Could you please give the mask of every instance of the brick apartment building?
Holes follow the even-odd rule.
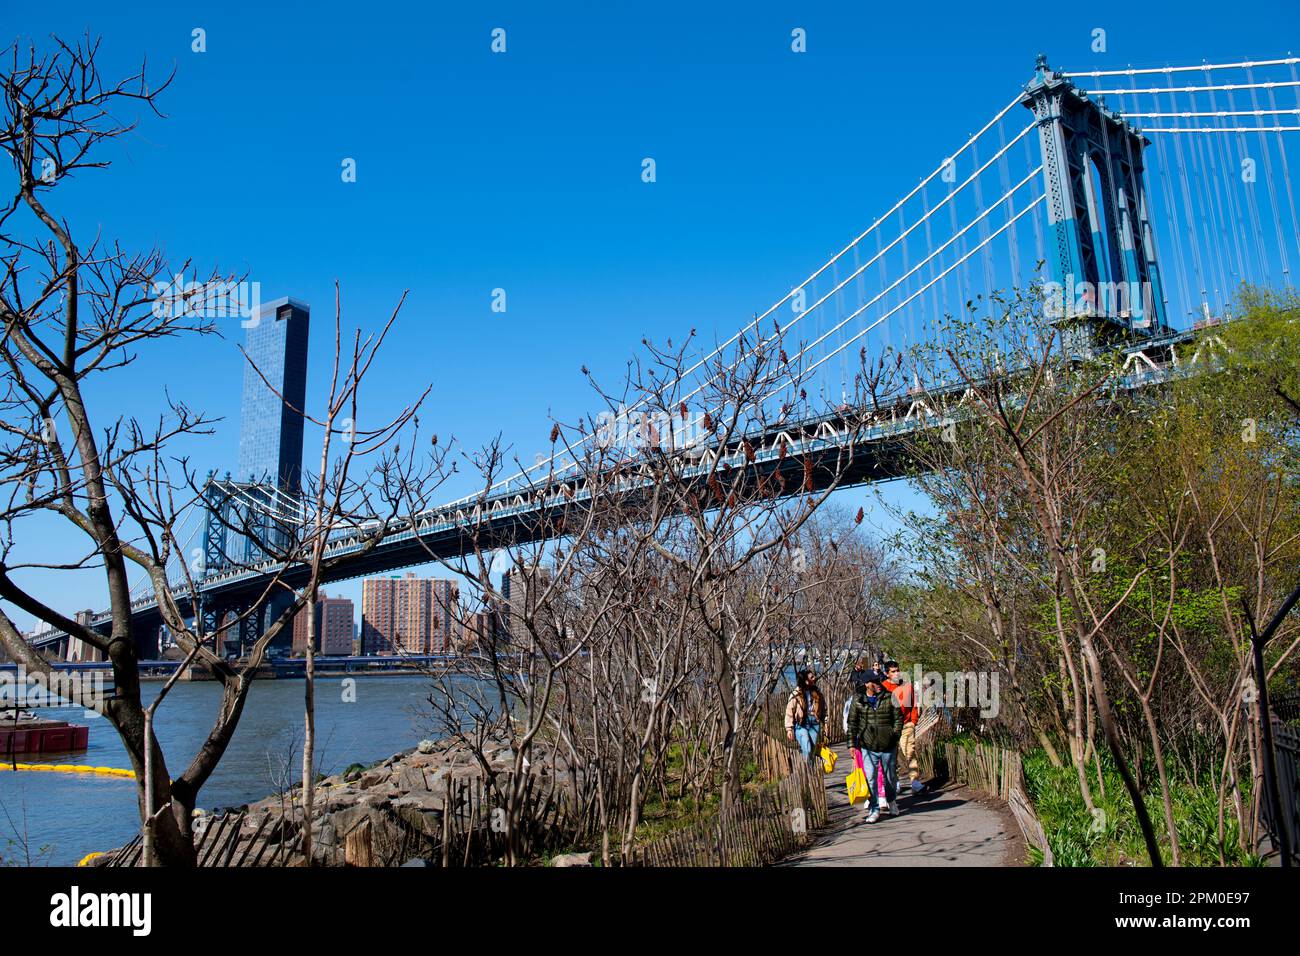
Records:
[[[353,654],[354,606],[352,601],[346,598],[330,597],[322,593],[318,598],[316,607],[315,636],[316,653],[327,656],[348,656]],[[306,656],[308,615],[304,607],[294,616],[292,632],[292,656]]]
[[[458,586],[450,580],[417,577],[412,571],[401,577],[370,578],[363,580],[361,650],[363,654],[397,654],[418,655],[454,653],[460,635],[458,623]]]

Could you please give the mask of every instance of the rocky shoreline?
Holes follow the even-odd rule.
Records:
[[[488,813],[469,812],[476,801],[481,810],[485,772],[470,748],[459,742],[423,740],[418,745],[367,767],[354,766],[318,780],[314,794],[312,821],[312,862],[316,865],[420,865],[418,860],[439,849],[448,832],[455,832],[463,842],[467,826],[481,832],[493,826]],[[278,859],[277,865],[304,865],[301,849],[302,810],[301,783],[286,791],[223,813],[198,811],[194,824],[196,844],[229,813],[242,814],[237,835],[229,838],[232,859]],[[534,743],[525,770],[536,788],[550,790],[573,783],[572,770],[548,746]],[[493,778],[514,772],[515,753],[507,740],[489,740],[482,749]],[[587,865],[590,854],[569,854],[552,860],[553,866]],[[112,852],[93,861],[107,864]],[[456,824],[444,819],[449,812]],[[270,854],[256,852],[264,846]]]

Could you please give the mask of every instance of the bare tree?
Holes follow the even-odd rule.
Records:
[[[149,86],[143,69],[117,84],[105,84],[96,67],[98,42],[56,42],[51,54],[6,50],[5,99],[0,141],[18,177],[12,199],[0,215],[6,249],[0,299],[4,323],[0,354],[5,364],[0,484],[5,490],[0,549],[0,596],[24,612],[104,653],[112,668],[116,693],[101,709],[122,739],[137,774],[140,812],[160,865],[194,865],[191,817],[200,790],[218,764],[236,730],[253,678],[270,645],[326,580],[341,575],[405,523],[398,510],[415,486],[438,481],[438,461],[408,446],[402,455],[396,437],[416,424],[417,402],[380,428],[352,431],[344,454],[332,454],[341,414],[356,419],[359,386],[397,312],[377,336],[356,342],[345,360],[336,309],[335,372],[325,414],[314,421],[324,429],[320,471],[273,532],[249,517],[223,518],[227,531],[254,541],[257,559],[235,569],[260,571],[266,584],[249,611],[206,628],[201,578],[185,559],[179,533],[185,511],[206,501],[219,516],[228,491],[196,478],[186,459],[170,460],[167,449],[174,439],[210,433],[212,420],[175,401],[153,425],[110,413],[96,416],[85,393],[88,381],[110,382],[128,372],[140,349],[187,337],[219,334],[209,312],[234,279],[218,276],[177,289],[168,281],[190,267],[172,268],[159,250],[133,255],[98,238],[84,244],[48,206],[51,193],[78,171],[106,166],[96,148],[133,128],[117,116],[133,104],[151,112],[163,86]],[[183,772],[173,775],[146,724],[150,716],[141,702],[136,631],[127,569],[134,566],[148,577],[163,623],[189,660],[206,668],[222,686],[221,702],[208,735]],[[17,580],[23,573],[94,569],[103,574],[110,624],[106,635],[42,602]],[[38,520],[63,520],[85,538],[85,550],[58,563],[17,562],[16,529]],[[228,661],[219,651],[224,635],[273,596],[287,593],[294,598],[255,641],[245,662]],[[48,676],[52,664],[28,642],[8,615],[0,612],[0,641],[14,660]],[[353,461],[372,455],[368,473],[358,474]],[[311,724],[310,680],[306,723]]]
[[[1010,465],[1036,525],[1064,661],[1071,662],[1070,645],[1077,647],[1083,662],[1083,691],[1090,700],[1116,767],[1133,804],[1152,865],[1161,865],[1160,851],[1145,803],[1132,773],[1111,705],[1098,646],[1111,619],[1149,569],[1139,568],[1121,594],[1097,605],[1087,577],[1095,545],[1091,518],[1105,484],[1092,449],[1097,436],[1094,423],[1107,420],[1106,406],[1117,401],[1110,365],[1079,352],[1064,329],[1043,322],[1040,297],[1031,291],[972,305],[973,321],[950,322],[941,351],[944,365],[924,368],[927,386],[945,379],[959,383],[970,412],[984,425],[979,439],[988,442],[999,460]],[[1087,793],[1081,760],[1076,757],[1082,792]],[[1016,553],[1003,542],[1002,554],[1014,557]]]
[[[598,837],[606,863],[631,852],[648,798],[716,801],[725,814],[740,800],[742,753],[797,644],[824,643],[824,599],[835,584],[857,592],[854,611],[865,604],[862,581],[808,523],[847,473],[864,425],[860,415],[845,415],[840,445],[813,454],[795,444],[810,438],[809,411],[797,363],[788,359],[778,329],[770,336],[741,337],[731,352],[691,366],[687,344],[647,347],[617,392],[593,385],[604,411],[571,425],[554,423],[550,457],[506,479],[499,443],[468,459],[483,477],[481,495],[458,506],[467,543],[464,558],[440,560],[464,580],[472,616],[487,621],[473,657],[455,673],[439,676],[430,699],[439,726],[474,752],[488,781],[493,779],[484,745],[496,735],[507,735],[515,762],[505,786],[523,787],[528,756],[543,741],[552,761],[566,760],[575,815]],[[520,806],[509,792],[503,794],[512,833]]]

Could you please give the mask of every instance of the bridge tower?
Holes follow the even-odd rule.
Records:
[[[229,565],[230,557],[227,548],[227,535],[230,519],[230,496],[216,479],[214,472],[209,471],[207,484],[204,489],[205,515],[203,556],[204,562],[202,573],[203,577],[219,572]]]
[[[206,578],[225,569],[231,563],[227,545],[230,515],[230,499],[226,488],[216,478],[214,472],[209,471],[203,493],[205,510],[202,553],[203,563],[195,583],[201,587]],[[199,595],[201,633],[206,637],[215,633],[219,626],[221,617],[220,610],[210,596]]]
[[[1075,87],[1068,77],[1054,72],[1040,53],[1034,75],[1021,101],[1035,116],[1039,132],[1050,231],[1047,256],[1054,282],[1060,285],[1059,315],[1090,338],[1137,333],[1151,335],[1167,330],[1166,310],[1144,182],[1143,150],[1148,141],[1123,118]],[[1049,306],[1057,290],[1049,290]]]

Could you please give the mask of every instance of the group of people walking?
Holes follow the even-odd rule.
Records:
[[[905,763],[912,793],[923,792],[916,755],[916,730],[919,712],[912,683],[903,681],[897,661],[878,661],[873,668],[865,657],[855,664],[850,680],[851,695],[845,703],[841,717],[843,730],[847,735],[856,767],[863,770],[869,789],[866,805],[866,822],[875,823],[886,809],[893,816],[898,816],[898,760],[900,753]],[[826,700],[817,683],[817,674],[810,668],[796,673],[796,685],[787,702],[784,723],[788,739],[795,741],[806,760],[817,760],[827,716]]]

